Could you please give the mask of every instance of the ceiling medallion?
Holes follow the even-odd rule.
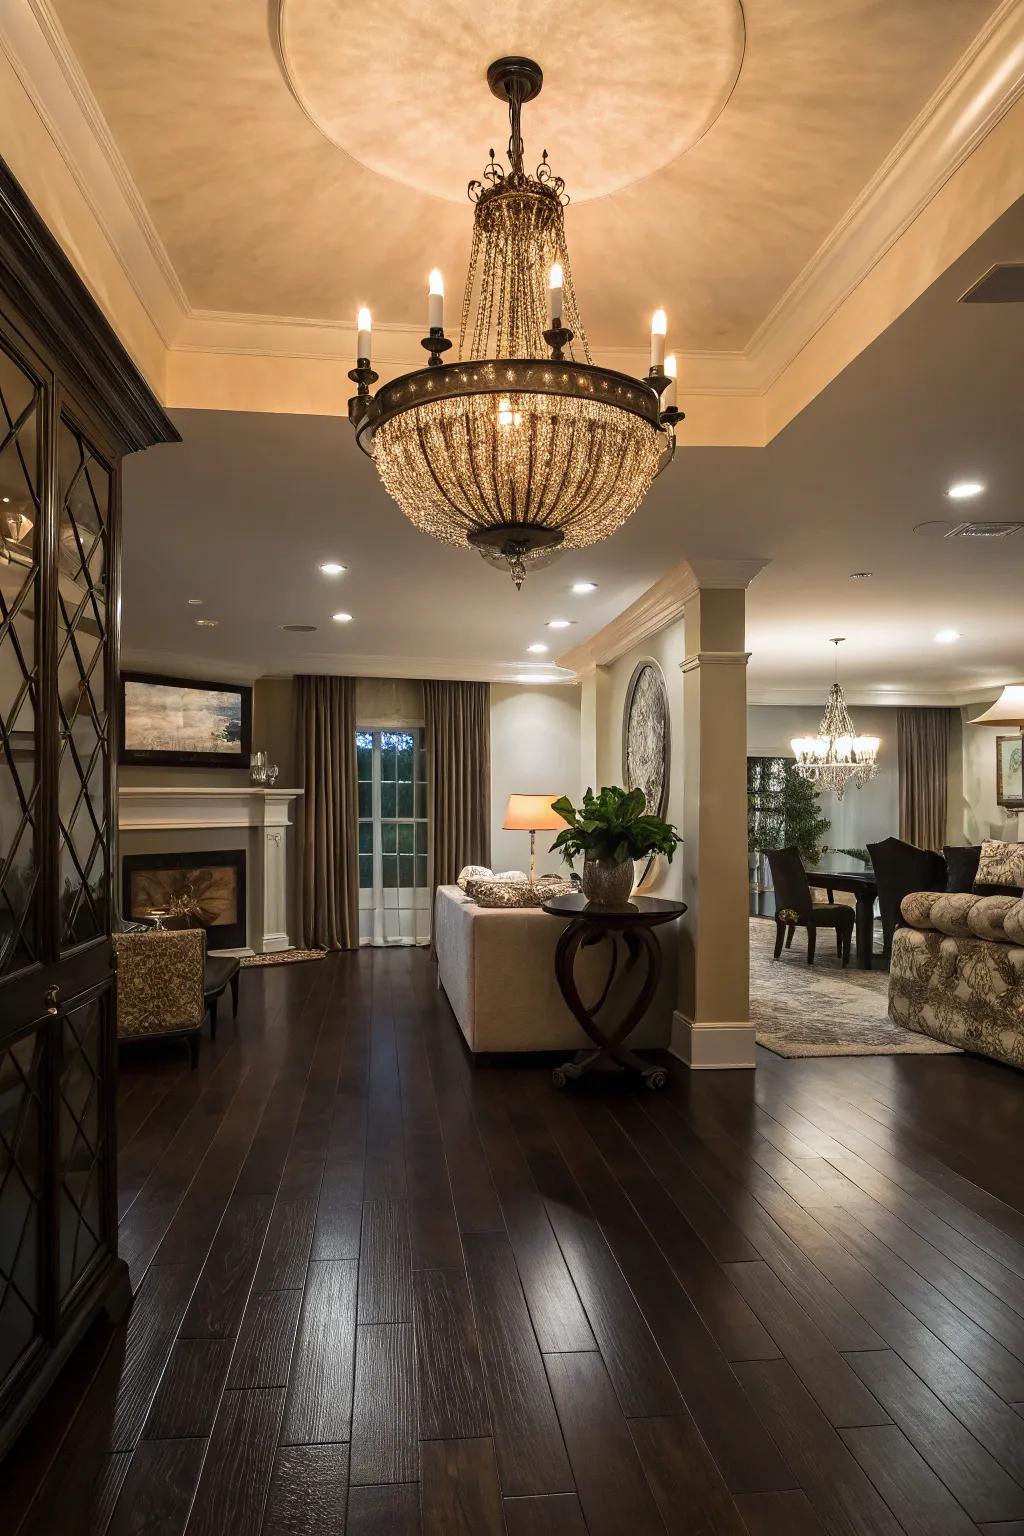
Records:
[[[529,58],[498,59],[486,72],[491,91],[509,105],[508,171],[492,151],[481,181],[470,181],[468,193],[475,206],[471,254],[461,313],[458,362],[442,361],[452,343],[443,330],[443,283],[432,273],[428,303],[427,367],[385,383],[372,395],[370,313],[361,311],[349,414],[361,448],[373,458],[385,487],[414,526],[446,543],[476,548],[490,563],[501,562],[519,589],[529,568],[540,564],[556,550],[590,546],[625,524],[675,451],[675,428],[684,415],[676,408],[674,358],[665,359],[665,312],[657,310],[652,325],[650,371],[640,380],[593,364],[576,302],[564,231],[565,185],[549,166],[546,149],[533,175],[525,172],[520,108],[542,90],[542,69]]]
[[[846,788],[851,782],[858,787],[876,775],[879,737],[857,737],[838,678],[838,647],[842,642],[842,636],[829,641],[836,647],[836,675],[817,737],[797,738],[790,742],[796,759],[796,771],[818,788],[834,794],[841,801]]]

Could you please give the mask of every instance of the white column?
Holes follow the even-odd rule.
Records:
[[[581,699],[580,740],[580,796],[588,786],[596,791],[599,787],[598,760],[598,745],[601,727],[608,704],[609,684],[608,668],[595,664],[580,673]]]
[[[684,615],[685,657],[683,661],[684,733],[683,898],[689,908],[681,924],[679,1008],[674,1017],[671,1050],[692,1068],[749,1068],[755,1065],[754,1029],[749,1022],[749,952],[746,787],[746,709],[745,592],[736,588],[700,588],[687,603]]]
[[[288,832],[291,823],[289,811],[295,791],[276,791],[272,789],[262,792],[262,825],[258,826],[256,834],[260,841],[260,857],[256,860],[258,887],[253,905],[254,920],[260,931],[251,936],[252,947],[257,954],[277,952],[293,947],[287,930],[288,914]]]

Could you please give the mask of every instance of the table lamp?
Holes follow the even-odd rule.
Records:
[[[503,824],[505,830],[530,831],[530,884],[535,883],[535,836],[537,831],[561,831],[568,824],[552,807],[552,802],[559,796],[524,794],[512,794],[509,798]]]

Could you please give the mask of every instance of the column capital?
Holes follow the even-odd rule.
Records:
[[[685,673],[693,671],[703,666],[712,665],[739,665],[746,666],[752,653],[737,651],[700,651],[687,656],[679,663],[680,670]]]

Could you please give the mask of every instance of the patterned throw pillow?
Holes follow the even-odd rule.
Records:
[[[492,878],[493,872],[490,868],[483,866],[467,865],[460,872],[457,878],[457,884],[463,892],[467,892],[468,882],[475,878]]]
[[[982,842],[977,873],[974,884],[974,891],[979,894],[1016,894],[1024,889],[1024,844],[990,840]]]
[[[467,895],[481,907],[510,909],[539,908],[546,901],[557,895],[570,894],[573,888],[570,881],[549,877],[532,884],[526,879],[516,880],[494,878],[470,880]]]

